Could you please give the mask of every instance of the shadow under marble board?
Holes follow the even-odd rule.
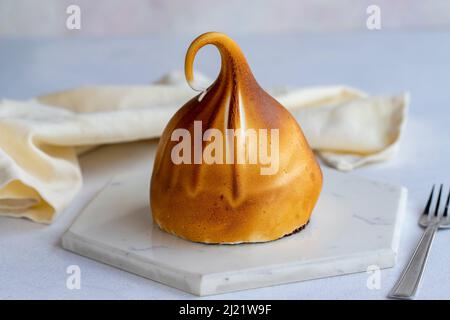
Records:
[[[189,242],[166,233],[153,224],[149,207],[149,176],[140,174],[117,176],[98,194],[82,212],[63,237],[63,247],[78,254],[197,295],[207,295],[214,294],[358,272],[365,272],[370,264],[385,268],[394,266],[396,259],[401,226],[406,204],[407,192],[405,188],[393,186],[324,168],[324,188],[308,226],[300,232],[276,241],[266,243],[235,245],[208,245]]]

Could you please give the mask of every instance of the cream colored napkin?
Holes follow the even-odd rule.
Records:
[[[171,73],[151,86],[118,86],[86,87],[43,96],[29,101],[1,100],[0,105],[0,215],[18,217],[25,217],[41,223],[51,223],[59,212],[68,206],[82,186],[82,177],[77,158],[82,151],[96,145],[139,140],[158,137],[175,111],[197,93],[188,88],[181,73]],[[396,150],[406,117],[407,95],[380,97],[370,97],[358,90],[341,86],[330,86],[299,89],[279,89],[270,91],[298,120],[311,146],[327,164],[341,170],[349,170],[368,163],[388,159]]]

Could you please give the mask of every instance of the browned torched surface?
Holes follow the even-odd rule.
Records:
[[[222,61],[220,74],[216,80],[208,89],[202,99],[198,96],[187,102],[170,120],[160,140],[152,174],[150,195],[152,212],[154,221],[163,230],[189,240],[207,243],[227,243],[262,242],[280,238],[305,225],[309,219],[320,193],[322,185],[322,172],[297,122],[287,110],[261,88],[256,81],[241,50],[233,40],[221,33],[211,32],[202,35],[195,39],[189,48],[186,56],[185,67],[186,78],[192,87],[194,58],[198,50],[205,45],[212,44],[218,48]],[[219,129],[225,136],[225,129],[279,129],[279,171],[273,175],[261,175],[260,168],[269,165],[253,164],[174,164],[171,158],[172,148],[180,142],[171,140],[171,133],[178,128],[186,128],[194,138],[194,120],[202,121],[203,132],[210,128]],[[211,142],[203,142],[203,148]],[[229,146],[225,142],[224,150]]]

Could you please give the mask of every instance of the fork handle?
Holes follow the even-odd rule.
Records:
[[[388,297],[402,299],[410,299],[414,297],[421,280],[431,246],[436,232],[438,228],[438,224],[428,226],[425,230],[407,266],[403,271],[401,276],[391,291]]]

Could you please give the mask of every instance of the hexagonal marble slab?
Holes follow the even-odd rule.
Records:
[[[149,177],[145,175],[117,176],[90,202],[63,237],[63,248],[110,265],[197,295],[207,295],[351,273],[365,272],[370,265],[376,265],[382,268],[392,267],[395,263],[400,235],[400,227],[406,205],[407,192],[405,188],[393,186],[361,178],[348,173],[342,173],[324,168],[324,188],[309,225],[299,233],[267,243],[232,245],[208,245],[189,242],[164,232],[152,223],[148,197]]]

